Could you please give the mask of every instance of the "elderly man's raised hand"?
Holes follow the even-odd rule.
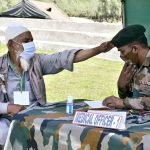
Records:
[[[105,42],[101,43],[100,47],[99,45],[100,52],[107,52],[111,50],[111,49],[115,47],[110,41]]]

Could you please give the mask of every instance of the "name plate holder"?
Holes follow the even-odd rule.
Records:
[[[85,125],[89,126],[93,126],[107,128],[123,130],[127,128],[125,127],[126,117],[126,112],[122,112],[106,111],[95,111],[91,110],[87,112],[77,111],[76,112],[73,120],[73,124]]]

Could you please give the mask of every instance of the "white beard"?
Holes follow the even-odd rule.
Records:
[[[30,66],[30,61],[28,61],[24,59],[21,57],[20,58],[20,62],[21,66],[24,71],[28,71]]]

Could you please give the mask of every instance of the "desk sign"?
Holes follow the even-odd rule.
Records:
[[[112,114],[112,111],[95,111],[85,112],[77,111],[75,114],[73,122],[75,124],[86,125],[90,126],[94,126],[106,128],[121,129],[125,129],[126,113],[127,112],[113,112]]]

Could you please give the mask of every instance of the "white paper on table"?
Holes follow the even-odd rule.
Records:
[[[96,100],[98,101],[83,101],[91,107],[94,108],[108,108],[108,107],[103,105],[101,100]]]

